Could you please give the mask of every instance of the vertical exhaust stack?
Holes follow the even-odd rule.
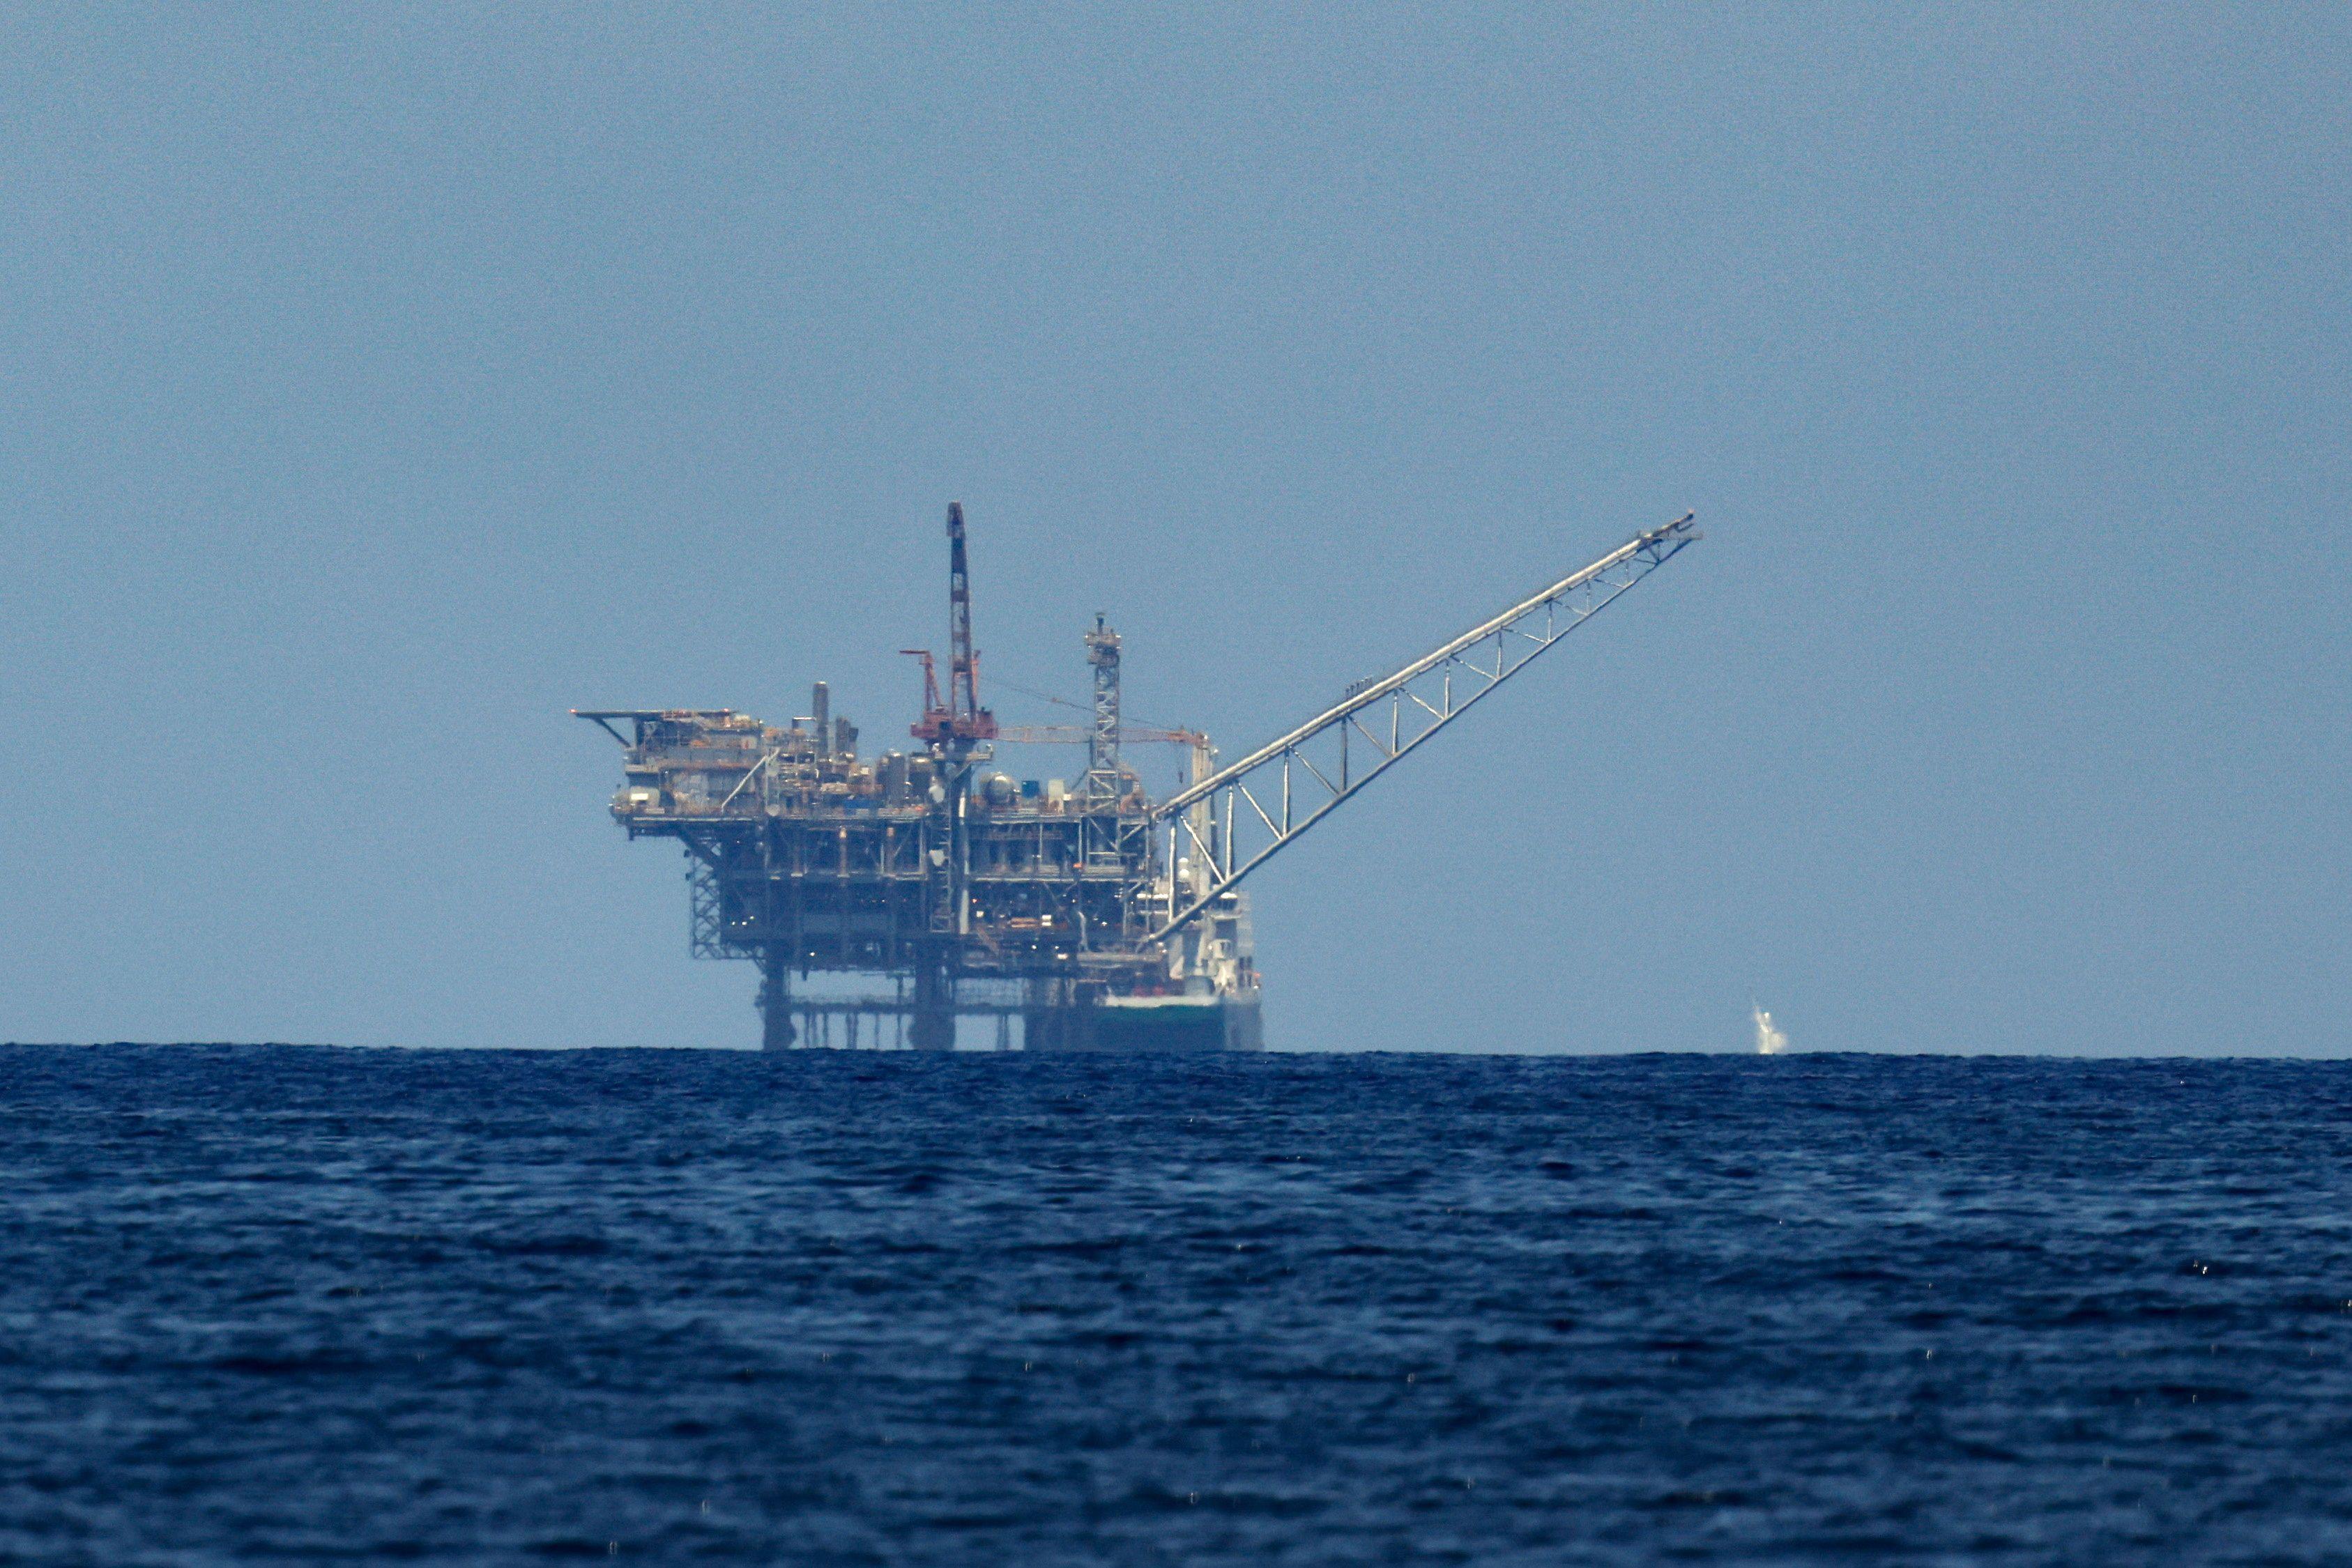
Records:
[[[813,685],[811,709],[814,731],[821,755],[831,755],[835,748],[831,720],[828,683],[819,681]]]

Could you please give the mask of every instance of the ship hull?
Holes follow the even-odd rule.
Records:
[[[1078,1027],[1040,1031],[1033,1049],[1129,1052],[1199,1052],[1264,1050],[1260,1004],[1255,994],[1244,996],[1111,998],[1086,1010],[1072,1021]]]

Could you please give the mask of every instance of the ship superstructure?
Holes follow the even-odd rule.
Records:
[[[965,520],[950,507],[950,651],[943,690],[933,653],[919,649],[925,703],[905,748],[861,757],[856,727],[832,711],[827,685],[814,686],[810,712],[780,727],[731,710],[576,709],[623,744],[624,779],[610,810],[632,837],[675,838],[688,852],[694,956],[758,963],[764,1045],[827,1044],[952,1048],[958,1015],[995,1019],[997,1041],[1035,1049],[1259,1049],[1263,1039],[1247,896],[1239,884],[1249,873],[1696,537],[1690,517],[1644,534],[1381,681],[1360,683],[1308,723],[1222,768],[1205,734],[1125,726],[1120,716],[1121,639],[1100,615],[1083,640],[1094,695],[1090,726],[1052,729],[1002,727],[980,699]],[[997,740],[1083,743],[1087,766],[1076,780],[1019,780],[991,767]],[[1156,802],[1122,756],[1122,745],[1145,742],[1185,747],[1190,782]]]

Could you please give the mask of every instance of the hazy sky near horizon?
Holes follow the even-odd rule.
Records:
[[[1270,1040],[1300,1049],[1746,1050],[1751,994],[1807,1049],[2342,1054],[2352,1048],[2352,12],[2341,7],[53,7],[0,14],[0,690],[16,747],[0,778],[0,1040],[290,1040],[429,1045],[751,1044],[752,968],[688,961],[680,856],[612,825],[616,749],[570,706],[724,706],[789,717],[821,677],[878,751],[918,706],[905,647],[941,640],[943,505],[968,507],[984,674],[1007,721],[1067,717],[1012,686],[1082,695],[1081,629],[1099,608],[1127,634],[1130,713],[1244,746],[1634,532],[1695,507],[1708,538],[1273,864],[1255,883]]]

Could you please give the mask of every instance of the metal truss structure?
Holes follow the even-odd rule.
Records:
[[[689,890],[689,954],[695,959],[719,960],[752,957],[755,951],[727,940],[720,873],[714,855],[699,849],[690,838],[686,840],[688,850],[688,880]]]
[[[1179,791],[1154,808],[1153,822],[1165,828],[1171,862],[1189,861],[1191,894],[1151,935],[1164,941],[1386,770],[1431,738],[1697,538],[1694,514],[1642,534],[1599,560],[1559,580],[1382,679],[1360,684],[1338,704],[1305,724]]]

